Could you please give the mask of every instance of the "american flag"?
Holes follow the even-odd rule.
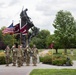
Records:
[[[14,32],[13,22],[9,27],[5,28],[2,32],[4,34],[13,34]]]

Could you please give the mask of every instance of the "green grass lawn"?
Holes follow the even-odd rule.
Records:
[[[76,60],[76,49],[73,49],[73,51],[74,55],[72,57],[70,49],[67,49],[67,54],[72,60]],[[58,54],[56,54],[56,52],[54,48],[53,51],[53,55],[58,55],[62,55],[64,53],[64,49],[58,49]],[[40,52],[44,50],[48,50],[46,49],[39,49],[39,53]],[[52,53],[52,49],[48,49],[51,51]]]
[[[70,49],[67,49],[67,55],[71,58],[69,59],[76,60],[76,49],[73,49],[73,51],[74,55],[72,57]],[[55,49],[53,52],[55,55],[59,55],[60,54],[61,56],[63,52],[64,54],[64,49],[59,49],[58,52],[58,54],[56,54],[55,53]]]
[[[29,74],[32,75],[76,75],[76,69],[35,69]]]

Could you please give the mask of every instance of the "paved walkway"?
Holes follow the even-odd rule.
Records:
[[[17,67],[12,66],[12,64],[9,65],[9,67],[7,67],[4,65],[0,65],[0,75],[29,75],[32,70],[35,69],[61,69],[65,68],[72,69],[76,69],[76,61],[73,61],[73,66],[56,66],[44,64],[40,63],[36,65],[38,66],[32,66],[32,63],[30,66],[26,66],[26,64],[23,65],[25,66],[19,67],[15,66]],[[49,50],[46,50],[40,53],[41,55],[45,55]]]
[[[9,67],[4,66],[6,65],[0,65],[0,75],[29,75],[30,72],[34,69],[61,69],[65,68],[72,69],[76,69],[76,61],[72,61],[74,62],[73,66],[56,66],[43,64],[42,63],[38,64],[36,65],[38,66],[32,66],[32,63],[30,66],[26,66],[24,63],[24,66],[20,67],[13,67],[11,63],[9,66]]]

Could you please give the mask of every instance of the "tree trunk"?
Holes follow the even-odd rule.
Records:
[[[58,54],[58,49],[54,49],[56,50],[56,54]]]
[[[67,53],[67,49],[65,47],[64,52],[66,55]]]

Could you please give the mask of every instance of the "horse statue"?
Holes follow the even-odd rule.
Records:
[[[36,36],[39,32],[39,28],[38,28],[34,26],[31,28],[31,33],[30,31],[28,36],[29,42],[30,42],[32,38]]]
[[[21,21],[21,27],[27,23],[28,24],[29,22],[29,26],[31,24],[34,24],[29,20],[31,19],[27,14],[26,12],[28,11],[27,7],[23,12],[23,9],[20,15]]]
[[[27,14],[28,9],[26,8],[23,12],[23,9],[21,13],[20,14],[21,22],[21,26],[22,28],[25,24],[29,27],[27,28],[31,28],[32,32],[32,35],[31,33],[30,38],[28,34],[28,41],[30,39],[38,33],[38,31],[37,27],[35,27],[33,23],[31,23],[33,22],[29,20],[31,19]],[[22,44],[23,42],[25,48],[26,45],[26,41],[27,37],[24,35],[22,35]],[[33,26],[33,30],[32,28]],[[26,37],[26,38],[25,39],[25,37]]]

